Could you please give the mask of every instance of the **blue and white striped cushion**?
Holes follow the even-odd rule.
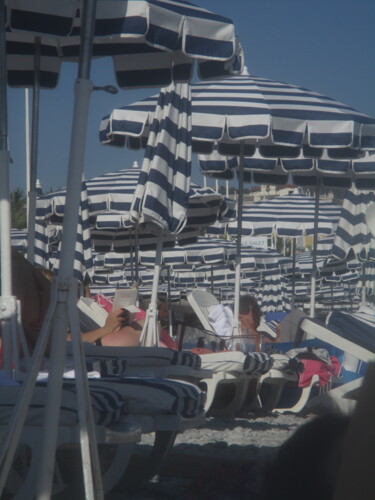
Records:
[[[116,393],[120,393],[126,403],[126,413],[130,414],[155,415],[163,414],[172,415],[178,415],[185,418],[192,418],[198,416],[203,412],[205,400],[205,393],[196,386],[190,383],[164,379],[153,378],[129,377],[125,378],[117,377],[111,377],[98,380],[89,385],[97,389],[106,388],[113,389]]]
[[[119,421],[123,412],[125,402],[122,396],[116,389],[116,387],[93,387],[90,382],[90,392],[93,410],[94,422],[98,425],[109,425],[114,424]],[[60,425],[75,425],[78,421],[78,404],[75,383],[64,381],[63,386],[60,415]],[[43,421],[45,412],[45,407],[47,400],[47,386],[39,384],[34,389],[26,420],[26,425],[37,426],[43,425]],[[0,389],[0,424],[7,425],[17,402],[22,386],[14,387],[2,386]]]
[[[193,368],[201,368],[201,360],[199,356],[191,352],[185,351],[177,351],[172,349],[160,347],[122,347],[98,346],[88,343],[83,344],[86,357],[89,356],[96,360],[105,360],[122,359],[126,361],[126,366],[131,367],[152,366],[159,367],[172,365],[181,366],[187,366]],[[68,344],[68,350],[72,348]]]
[[[247,374],[257,375],[261,375],[267,373],[271,369],[273,364],[273,360],[268,354],[261,352],[250,352],[252,353],[247,353],[246,358],[244,364],[244,372]]]

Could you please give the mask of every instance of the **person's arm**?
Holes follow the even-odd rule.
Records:
[[[128,323],[128,318],[123,309],[118,309],[109,313],[106,319],[104,326],[88,332],[81,334],[82,340],[86,342],[90,342],[93,343],[99,339],[120,329]],[[72,339],[71,332],[67,336],[68,341]]]

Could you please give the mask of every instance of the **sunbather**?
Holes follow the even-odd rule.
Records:
[[[51,290],[51,281],[43,274],[42,270],[35,267],[20,253],[12,248],[12,290],[14,294],[21,302],[21,320],[27,343],[31,351],[34,349],[49,303]],[[108,315],[105,325],[101,328],[82,334],[82,340],[90,342],[101,341],[103,345],[120,346],[138,346],[144,320],[131,321],[130,315],[123,309],[117,309]]]
[[[261,342],[261,336],[257,330],[260,324],[260,320],[262,315],[261,310],[256,300],[253,296],[249,295],[244,295],[240,297],[239,304],[239,319],[241,327],[241,334],[245,336],[251,338],[249,339],[255,343],[255,350],[260,352]]]

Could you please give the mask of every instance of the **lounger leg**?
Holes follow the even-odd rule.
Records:
[[[312,376],[311,383],[310,382],[309,386],[303,388],[302,391],[301,396],[297,402],[296,404],[289,408],[275,408],[275,411],[279,413],[283,413],[288,412],[297,413],[301,411],[305,406],[308,400],[313,386],[314,386],[319,383],[319,375],[316,374]]]
[[[123,476],[116,489],[118,491],[125,491],[137,488],[143,483],[151,479],[158,474],[165,460],[173,447],[177,433],[173,431],[155,431],[155,437],[154,444],[150,453],[142,462],[142,465],[135,470],[134,471],[130,464],[129,470],[124,472]]]

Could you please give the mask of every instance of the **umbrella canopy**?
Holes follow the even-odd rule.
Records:
[[[303,88],[258,77],[243,75],[206,83],[192,83],[192,129],[193,151],[211,153],[214,143],[218,143],[218,153],[226,155],[240,155],[240,144],[244,142],[244,168],[253,173],[251,181],[258,183],[286,183],[289,173],[293,174],[293,183],[303,185],[315,185],[318,174],[326,185],[350,185],[354,173],[356,183],[363,186],[369,177],[374,185],[375,165],[371,156],[362,158],[363,152],[374,150],[375,138],[375,119],[360,113],[349,107],[323,95]],[[103,143],[125,144],[135,147],[140,145],[143,136],[147,136],[156,99],[156,95],[136,103],[115,110],[108,116],[103,118],[100,130],[100,138]]]
[[[355,257],[362,261],[375,260],[375,238],[370,232],[369,228],[366,221],[366,212],[368,208],[375,200],[375,193],[372,191],[361,191],[353,187],[345,192],[342,209],[331,251],[331,256],[336,259],[343,260],[351,257]]]
[[[87,208],[89,216],[90,231],[85,239],[90,238],[93,248],[98,252],[108,252],[112,250],[119,252],[134,252],[136,245],[139,249],[148,250],[156,247],[158,235],[148,231],[144,232],[135,231],[130,220],[131,208],[141,173],[140,169],[132,168],[107,173],[85,181],[87,193]],[[232,210],[227,211],[225,198],[209,187],[203,188],[191,182],[188,194],[186,218],[186,225],[182,233],[166,235],[165,246],[174,246],[178,240],[182,245],[195,241],[198,235],[206,226],[211,224],[218,219],[229,220],[235,216]],[[37,220],[47,222],[56,225],[62,225],[66,206],[66,189],[45,195],[37,200]]]
[[[240,49],[231,20],[185,1],[151,0],[146,1],[140,0],[121,1],[111,0],[97,0],[92,56],[112,56],[118,85],[122,88],[167,86],[172,81],[190,81],[195,60],[199,62],[199,77],[206,78],[240,69]],[[9,86],[33,86],[35,74],[35,57],[39,60],[40,88],[54,88],[57,84],[62,61],[78,60],[80,49],[80,37],[82,26],[82,0],[56,0],[52,3],[29,0],[6,0],[7,16],[6,20],[7,62],[7,75]]]
[[[316,233],[322,235],[329,235],[333,233],[336,227],[341,210],[341,206],[335,204],[328,200],[321,200],[319,205],[317,231],[315,228],[315,213],[316,203],[315,198],[298,193],[294,193],[262,201],[243,207],[242,218],[242,235],[256,236],[261,235],[271,235],[274,231],[278,236],[285,237],[295,237],[312,235]],[[237,235],[237,226],[235,222],[228,225],[228,233],[231,235]]]

